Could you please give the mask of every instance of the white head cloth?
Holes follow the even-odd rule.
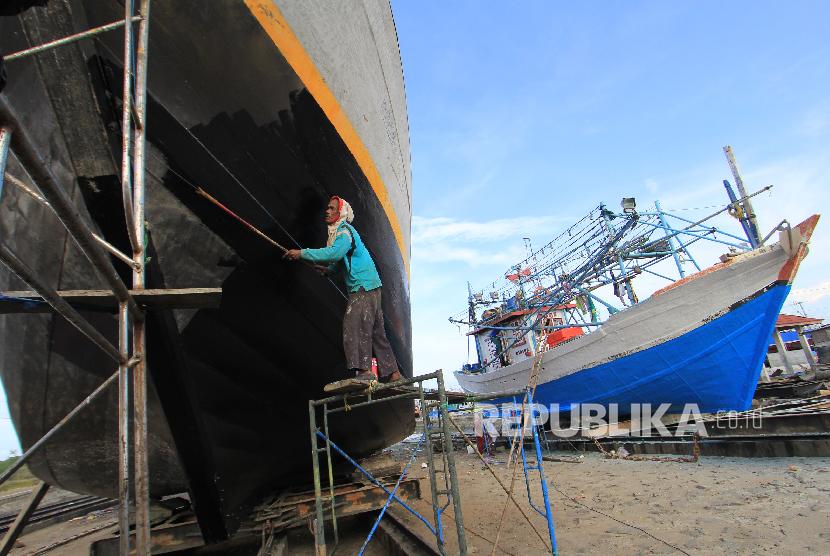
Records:
[[[331,246],[335,242],[338,227],[343,222],[351,223],[354,218],[354,214],[352,208],[349,203],[341,198],[338,198],[340,202],[340,214],[338,219],[333,223],[328,225],[328,231],[327,246]]]

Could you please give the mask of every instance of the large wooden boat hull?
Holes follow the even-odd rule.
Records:
[[[218,309],[154,311],[148,317],[148,364],[153,381],[149,401],[151,494],[154,498],[189,490],[206,538],[222,538],[233,531],[246,507],[268,493],[310,475],[308,400],[322,396],[322,385],[346,375],[342,343],[343,289],[300,264],[283,262],[278,252],[193,191],[199,186],[283,245],[321,246],[325,243],[324,206],[330,195],[340,195],[354,206],[356,226],[374,257],[381,275],[387,332],[404,375],[412,376],[408,274],[411,201],[408,134],[402,72],[390,7],[384,0],[347,2],[226,0],[216,2],[153,0],[150,29],[146,216],[149,236],[148,288],[222,287],[222,303]],[[129,251],[120,199],[120,113],[123,37],[117,32],[8,64],[9,82],[4,92],[34,137],[44,157],[93,228],[117,247]],[[113,363],[59,316],[44,314],[0,317],[0,367],[13,421],[25,450],[114,370]],[[117,396],[114,388],[85,411],[31,460],[30,468],[39,478],[73,491],[114,497],[117,493]],[[50,210],[7,183],[0,207],[0,237],[55,289],[105,288]],[[0,20],[0,52],[11,52],[124,17],[119,3],[78,0],[55,1]],[[408,435],[415,425],[410,401],[350,412],[331,423],[333,439],[353,456],[368,454]],[[117,323],[112,313],[86,310],[82,313],[115,343]],[[0,290],[28,289],[3,268]],[[13,159],[8,170],[25,181],[27,176]],[[130,269],[114,261],[128,284]]]
[[[789,232],[781,232],[781,241],[737,256],[676,282],[635,306],[614,314],[596,331],[561,344],[544,353],[534,400],[545,405],[556,404],[561,411],[570,411],[574,404],[617,405],[621,416],[635,404],[671,405],[669,412],[682,412],[687,404],[696,404],[700,412],[711,412],[749,409],[774,327],[818,218],[813,216]],[[530,382],[532,359],[484,373],[457,372],[456,376],[464,391],[490,395],[521,390]]]

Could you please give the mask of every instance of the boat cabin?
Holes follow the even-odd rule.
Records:
[[[575,303],[557,306],[544,317],[541,331],[529,330],[540,312],[536,309],[519,309],[507,312],[491,309],[484,312],[478,327],[468,334],[474,336],[479,362],[478,368],[468,368],[467,371],[487,371],[512,365],[537,354],[541,346],[548,349],[574,338],[583,335],[583,329],[579,327],[566,327],[570,323],[576,322],[573,313],[577,308]],[[542,313],[548,309],[542,308]]]

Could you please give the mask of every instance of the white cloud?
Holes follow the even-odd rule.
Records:
[[[813,303],[830,296],[830,281],[825,281],[815,285],[804,288],[796,288],[792,289],[788,298],[796,302]]]
[[[430,244],[444,241],[467,242],[522,238],[522,234],[537,233],[539,229],[549,228],[558,222],[568,221],[570,218],[546,217],[523,217],[499,219],[487,221],[468,221],[445,217],[426,218],[413,215],[412,224],[412,244]]]

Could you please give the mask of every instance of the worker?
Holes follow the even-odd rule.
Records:
[[[385,332],[381,301],[382,283],[371,256],[354,227],[350,224],[355,216],[349,203],[335,195],[329,200],[325,213],[325,221],[328,227],[327,247],[316,249],[292,249],[285,252],[284,258],[291,260],[305,260],[314,264],[323,263],[327,275],[343,273],[349,293],[343,324],[343,344],[348,368],[360,380],[373,380],[376,376],[371,372],[373,352],[377,361],[379,377],[385,382],[394,382],[402,378],[393,352]]]

